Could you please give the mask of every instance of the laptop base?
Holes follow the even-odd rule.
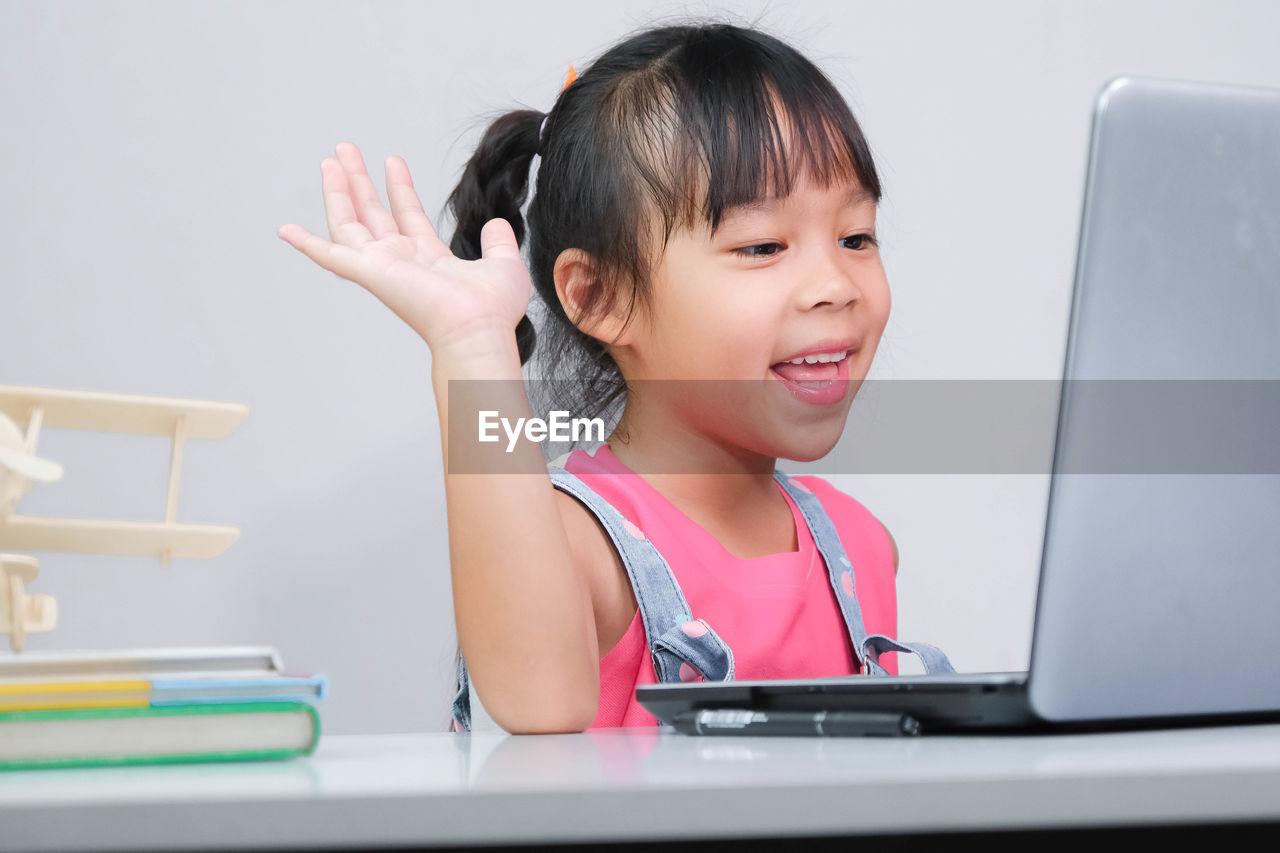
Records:
[[[734,709],[760,711],[834,711],[899,712],[909,714],[920,722],[921,734],[1078,733],[1232,725],[1280,722],[1280,711],[1244,712],[1171,716],[1056,721],[1043,719],[1031,709],[1026,672],[876,677],[855,676],[830,678],[683,684],[654,684],[637,686],[637,700],[665,725],[672,726],[677,713],[706,709]]]

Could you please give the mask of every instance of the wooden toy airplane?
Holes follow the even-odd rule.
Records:
[[[187,438],[224,439],[247,418],[248,408],[242,404],[0,385],[0,549],[145,556],[156,556],[166,568],[174,557],[206,559],[218,556],[240,537],[238,527],[177,523],[176,512],[184,448]],[[14,513],[17,501],[31,489],[33,481],[51,482],[61,477],[61,465],[34,456],[41,427],[49,427],[164,436],[171,438],[169,484],[164,522],[144,522],[23,516]],[[0,632],[8,632],[12,649],[20,652],[26,632],[50,630],[56,625],[56,602],[47,595],[26,595],[25,588],[38,573],[38,560],[22,555],[0,553]],[[17,423],[26,423],[25,437],[17,429]]]

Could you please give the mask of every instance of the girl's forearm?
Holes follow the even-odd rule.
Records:
[[[593,608],[589,588],[576,570],[540,447],[530,441],[519,442],[499,473],[450,472],[450,382],[476,382],[472,388],[484,390],[485,408],[500,408],[503,418],[531,417],[513,334],[497,330],[433,351],[432,379],[441,423],[454,609],[460,645],[470,676],[487,711],[502,728],[513,733],[582,731],[594,721],[599,698],[599,665]],[[478,396],[465,386],[455,385],[454,404],[469,407]],[[453,424],[477,424],[475,412],[454,412]],[[455,442],[476,446],[478,432],[454,436]]]

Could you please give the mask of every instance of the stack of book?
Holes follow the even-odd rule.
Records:
[[[313,753],[321,734],[317,704],[327,696],[328,682],[324,675],[290,675],[283,672],[279,654],[270,647],[207,648],[40,652],[0,655],[0,770],[58,767],[281,759]]]

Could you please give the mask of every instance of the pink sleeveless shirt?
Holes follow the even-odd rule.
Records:
[[[735,680],[768,680],[849,675],[859,671],[846,629],[824,564],[801,513],[780,485],[794,518],[799,550],[746,559],[735,558],[706,530],[694,522],[602,445],[591,455],[581,450],[570,453],[563,466],[635,524],[666,559],[696,618],[706,619],[734,653]],[[854,569],[856,589],[867,633],[896,637],[896,597],[892,551],[887,534],[872,512],[819,477],[793,477],[814,493],[833,522]],[[592,729],[626,726],[656,726],[658,721],[635,700],[635,686],[658,681],[647,647],[643,624],[638,610],[625,634],[600,662],[601,703]],[[885,654],[880,661],[888,672],[897,674],[895,654]]]

